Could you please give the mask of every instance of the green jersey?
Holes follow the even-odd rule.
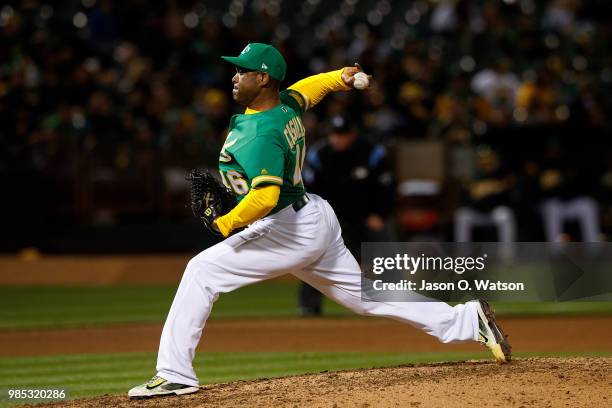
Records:
[[[239,114],[231,117],[228,136],[220,152],[219,167],[223,182],[236,196],[239,203],[253,187],[275,184],[280,186],[280,194],[277,206],[269,213],[272,214],[300,199],[305,192],[301,174],[305,153],[305,130],[300,117],[303,111],[303,97],[295,91],[287,90],[280,93],[281,104],[272,109],[252,114]]]

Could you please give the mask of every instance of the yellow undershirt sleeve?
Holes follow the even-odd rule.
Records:
[[[215,223],[220,232],[225,237],[229,236],[234,229],[246,226],[259,219],[265,216],[277,205],[280,194],[280,185],[269,185],[258,188],[251,189],[238,205],[228,213],[216,219]]]
[[[339,70],[317,74],[303,79],[288,87],[288,89],[292,89],[299,92],[303,96],[306,101],[306,110],[314,106],[322,100],[329,92],[336,91],[347,91],[353,89],[344,83],[341,76],[344,68]]]

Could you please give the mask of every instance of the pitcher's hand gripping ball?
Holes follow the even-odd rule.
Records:
[[[194,216],[200,219],[209,231],[220,236],[220,232],[212,225],[215,219],[229,212],[236,204],[236,200],[230,190],[218,181],[208,170],[198,169],[192,169],[185,178],[191,182],[190,198],[191,200],[191,208]]]
[[[353,67],[345,67],[342,73],[342,79],[345,84],[359,90],[364,90],[369,89],[371,80],[372,80],[372,75],[368,75],[364,73],[362,68],[359,63],[355,63]]]

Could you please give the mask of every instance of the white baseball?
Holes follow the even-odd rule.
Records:
[[[365,73],[361,72],[359,72],[354,75],[354,80],[353,85],[355,89],[362,90],[368,87],[369,83],[369,81],[368,77]]]

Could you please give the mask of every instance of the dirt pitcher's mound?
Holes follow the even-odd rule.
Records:
[[[444,407],[487,406],[512,407],[586,406],[595,407],[612,405],[612,358],[530,358],[516,360],[507,365],[500,365],[490,362],[445,363],[325,373],[252,381],[243,381],[207,386],[198,393],[188,396],[133,401],[124,396],[105,396],[89,399],[76,400],[54,405],[73,408],[109,406],[116,407],[348,407]]]

